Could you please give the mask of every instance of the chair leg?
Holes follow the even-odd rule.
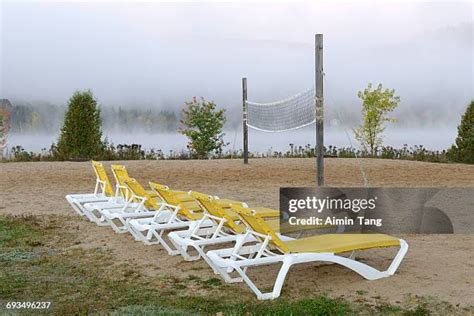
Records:
[[[94,209],[85,213],[88,218],[99,226],[107,226],[109,225],[102,215],[97,209]],[[96,211],[98,214],[97,216],[95,213]]]
[[[178,231],[172,232],[168,234],[168,238],[173,245],[180,253],[185,261],[194,261],[199,260],[203,256],[204,250],[205,245],[198,245],[185,241],[193,238],[193,232],[196,226],[191,225],[188,230]],[[191,255],[187,252],[190,248],[194,249],[199,253],[196,255]],[[199,236],[201,236],[202,231],[198,231],[196,234]],[[197,243],[200,241],[196,241]]]
[[[113,219],[109,218],[106,216],[104,216],[104,217],[108,224],[116,233],[121,234],[126,233],[127,231],[127,229],[123,220],[119,217]],[[122,226],[117,225],[117,223],[113,220],[119,220],[122,224]]]
[[[80,216],[84,216],[85,215],[84,213],[78,205],[73,201],[68,199],[69,204],[70,204],[74,211],[76,211]]]
[[[290,268],[293,263],[291,257],[286,257],[283,261],[283,263],[280,269],[274,285],[272,292],[262,293],[252,280],[247,276],[246,271],[248,269],[243,269],[240,267],[233,268],[238,272],[242,279],[250,288],[257,296],[258,299],[261,300],[275,299],[279,297],[287,274]]]
[[[137,232],[127,223],[128,224],[124,225],[124,232],[129,232],[136,241],[143,241],[143,238],[139,235],[144,235],[140,233],[142,232]]]
[[[161,230],[159,233],[155,230],[152,230],[152,233],[154,236],[158,241],[165,249],[168,253],[169,255],[174,256],[180,254],[179,251],[180,250],[174,249],[164,240],[163,235],[165,232],[165,230]]]
[[[349,268],[363,277],[368,280],[375,280],[391,276],[395,273],[408,250],[408,244],[404,240],[400,240],[400,248],[388,269],[384,271],[381,271],[366,264],[355,260],[350,258],[341,257],[336,255],[332,255],[331,262],[337,263]]]
[[[90,221],[94,223],[96,223],[96,218],[91,214],[92,212],[86,209],[85,208],[84,213],[85,217]]]
[[[209,265],[212,269],[213,269],[214,273],[219,275],[223,278],[226,283],[239,283],[243,281],[243,277],[233,277],[229,274],[235,270],[233,269],[229,269],[225,267],[223,268],[216,265],[212,261],[206,254],[203,258]]]
[[[281,256],[280,259],[276,257],[266,257],[270,260],[263,264],[262,259],[247,259],[247,262],[230,264],[222,267],[217,267],[223,276],[228,272],[230,268],[238,272],[242,279],[257,296],[259,300],[274,299],[280,296],[285,279],[290,267],[294,264],[312,262],[323,262],[336,263],[346,267],[352,270],[368,280],[374,280],[390,276],[394,274],[402,261],[408,250],[408,245],[404,240],[400,240],[400,248],[388,269],[384,271],[380,271],[364,263],[355,260],[350,257],[344,257],[330,253],[312,253],[290,254]],[[276,263],[283,262],[275,282],[272,292],[262,293],[255,284],[248,276],[246,272],[247,268],[253,266]],[[233,261],[231,253],[229,253],[231,259],[227,259]]]
[[[171,243],[179,252],[185,261],[196,261],[200,259],[201,257],[202,256],[198,253],[197,255],[193,256],[191,256],[188,252],[189,247],[185,245],[180,244],[168,235],[168,237]],[[195,249],[197,250],[194,246],[193,249]]]
[[[409,247],[406,241],[401,239],[400,240],[400,249],[387,271],[389,275],[393,275],[398,269],[399,266],[403,260],[407,252]]]
[[[195,257],[201,258],[209,265],[215,274],[217,274],[221,275],[224,279],[226,283],[234,283],[239,281],[233,279],[224,269],[221,269],[213,263],[210,259],[206,254],[204,248],[204,246],[200,246],[198,245],[192,247],[198,252],[198,256]],[[241,282],[240,278],[239,279]]]
[[[146,235],[140,232],[139,231],[139,235],[143,243],[148,246],[151,245],[161,244],[160,243],[158,239],[154,238],[153,234],[150,233],[150,231],[147,231]]]
[[[141,241],[146,245],[151,245],[160,243],[157,241],[153,241],[153,236],[149,230],[144,231],[137,229],[132,225],[128,224],[128,230],[131,234],[136,240]]]

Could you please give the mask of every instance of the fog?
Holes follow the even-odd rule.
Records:
[[[356,93],[369,83],[380,83],[395,89],[402,102],[394,115],[406,136],[409,130],[417,130],[424,136],[423,128],[442,128],[452,135],[468,102],[473,98],[473,6],[471,1],[404,1],[383,3],[379,1],[353,2],[342,1],[272,2],[150,2],[104,1],[88,2],[10,1],[1,1],[0,98],[9,98],[13,104],[46,102],[64,106],[73,92],[79,89],[91,89],[103,107],[109,106],[155,108],[178,111],[184,101],[196,96],[202,96],[227,109],[230,122],[238,122],[241,116],[241,77],[248,77],[249,99],[256,101],[272,101],[304,90],[314,85],[314,33],[324,33],[324,52],[326,112],[330,121],[337,110],[352,127],[359,117],[360,103]],[[281,136],[265,135],[260,137],[270,144]],[[433,140],[435,147],[444,146],[444,142]],[[417,139],[409,139],[415,145]]]
[[[446,149],[452,145],[456,136],[456,130],[447,128],[419,128],[411,129],[389,128],[385,131],[384,144],[396,148],[401,148],[406,145],[410,147],[421,145],[430,150],[441,150]],[[290,149],[290,144],[297,146],[315,146],[315,132],[314,126],[283,133],[269,134],[249,129],[249,151],[256,153],[264,153],[276,151],[285,152]],[[180,133],[145,133],[141,132],[129,133],[114,132],[107,134],[108,141],[115,144],[132,144],[137,143],[141,144],[143,149],[158,149],[167,154],[171,151],[178,153],[187,150],[187,138]],[[57,135],[49,134],[12,133],[9,138],[10,148],[16,145],[20,145],[27,151],[39,152],[49,149],[52,143],[57,141]],[[337,127],[331,126],[325,129],[325,144],[335,146],[339,148],[359,147],[351,132]],[[242,130],[226,130],[224,139],[227,144],[225,150],[238,150],[242,148]]]

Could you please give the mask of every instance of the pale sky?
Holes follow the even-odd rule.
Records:
[[[380,82],[400,92],[403,101],[410,101],[414,104],[421,100],[437,103],[452,102],[462,108],[473,95],[473,3],[469,1],[354,1],[200,2],[62,1],[1,1],[0,97],[31,102],[41,100],[63,105],[75,90],[91,88],[102,104],[126,105],[135,104],[173,106],[195,95],[201,95],[233,107],[240,102],[240,82],[242,75],[249,78],[249,95],[257,101],[271,100],[304,90],[314,84],[314,33],[324,33],[325,70],[328,86],[326,93],[336,100],[353,102],[357,91],[370,82]]]

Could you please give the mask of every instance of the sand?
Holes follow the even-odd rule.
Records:
[[[348,269],[336,265],[304,264],[294,266],[288,275],[282,296],[301,297],[324,293],[331,296],[360,301],[377,301],[391,303],[406,302],[409,296],[423,296],[461,306],[474,306],[474,235],[420,235],[416,236],[403,236],[410,245],[409,252],[395,276],[375,281],[367,281]],[[146,246],[134,241],[127,235],[117,235],[110,229],[98,227],[76,215],[63,197],[70,193],[87,193],[92,191],[95,177],[89,163],[69,162],[35,162],[31,163],[0,163],[0,214],[30,214],[47,216],[51,214],[62,216],[81,242],[77,247],[93,248],[98,247],[109,251],[118,262],[131,262],[148,274],[161,273],[179,276],[195,273],[196,268],[203,268],[199,273],[204,277],[214,277],[204,262],[183,262],[180,257],[170,257],[158,246]],[[142,182],[155,181],[180,190],[196,190],[228,198],[247,201],[250,205],[278,208],[279,187],[313,186],[315,182],[315,159],[259,159],[250,161],[250,165],[244,167],[240,160],[184,161],[137,161],[113,162],[126,164],[131,176]],[[457,164],[439,164],[419,162],[367,159],[361,159],[362,164],[371,186],[406,187],[474,187],[474,166]],[[326,184],[332,186],[359,186],[363,184],[358,161],[354,159],[325,159]],[[389,249],[360,252],[357,257],[378,267],[387,267],[394,252]],[[275,275],[276,267],[261,267],[250,272],[262,286],[270,285]],[[241,287],[245,288],[245,284],[236,284]]]

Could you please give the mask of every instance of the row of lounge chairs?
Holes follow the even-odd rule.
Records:
[[[279,233],[279,211],[261,207],[251,207],[243,202],[219,198],[215,196],[193,191],[177,191],[159,183],[149,182],[150,191],[146,190],[139,182],[131,178],[124,165],[112,165],[112,171],[115,182],[115,189],[111,184],[104,167],[100,162],[91,161],[96,175],[96,185],[93,193],[67,195],[66,199],[78,214],[101,226],[110,226],[117,233],[129,233],[138,241],[142,242],[146,245],[159,244],[171,255],[181,255],[185,261],[203,260],[228,283],[245,282],[256,295],[258,299],[274,299],[280,296],[281,290],[289,269],[293,264],[319,261],[339,264],[351,269],[367,279],[373,280],[394,275],[409,247],[403,239],[381,234],[320,234],[315,236],[296,239]],[[381,271],[355,260],[353,255],[354,251],[382,247],[400,247],[388,270]],[[271,292],[263,293],[249,277],[246,270],[250,267],[281,263],[281,267]],[[352,252],[352,256],[343,256],[338,254]]]

